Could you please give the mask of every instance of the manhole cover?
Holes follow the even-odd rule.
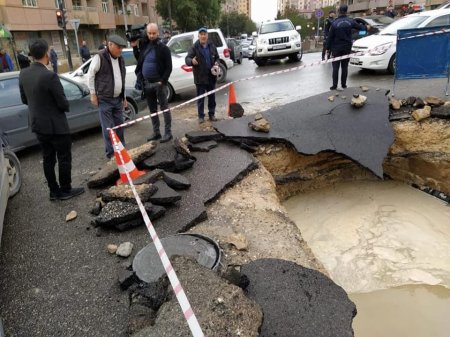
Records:
[[[185,256],[194,258],[199,264],[207,268],[215,270],[218,266],[220,261],[220,249],[217,243],[208,237],[196,234],[178,234],[161,239],[162,244],[169,258],[175,255]],[[149,283],[157,281],[165,272],[153,242],[139,251],[136,255],[133,261],[133,269],[140,280]]]

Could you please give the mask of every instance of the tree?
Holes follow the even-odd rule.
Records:
[[[220,16],[219,26],[224,34],[228,36],[237,36],[242,33],[246,33],[250,34],[256,30],[256,26],[254,22],[249,19],[245,14],[240,14],[235,11],[228,13],[222,13],[221,18]]]
[[[156,12],[165,20],[169,20],[169,5],[171,17],[176,23],[178,28],[184,31],[192,31],[197,29],[202,26],[215,27],[218,21],[220,13],[220,0],[156,0]]]

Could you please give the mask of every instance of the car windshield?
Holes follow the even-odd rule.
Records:
[[[430,17],[426,16],[421,15],[423,16],[408,16],[394,22],[381,31],[380,30],[380,35],[395,35],[397,34],[397,30],[401,29],[405,29],[418,28],[420,24]]]
[[[386,26],[394,22],[394,19],[391,18],[387,16],[378,16],[380,17],[365,18],[369,25],[375,26],[379,25]]]
[[[280,21],[282,22],[267,23],[262,25],[260,29],[259,34],[264,34],[282,31],[285,31],[294,30],[294,28],[293,24],[289,21]]]
[[[178,37],[176,36],[171,38],[169,42],[168,41],[168,46],[171,51],[176,54],[187,53],[190,48],[193,44],[193,35],[189,35],[187,36]]]

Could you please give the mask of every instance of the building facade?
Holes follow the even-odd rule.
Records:
[[[79,20],[77,35],[79,43],[86,41],[91,52],[97,51],[99,45],[105,40],[108,35],[113,33],[125,36],[125,28],[134,25],[139,25],[150,22],[162,22],[161,18],[158,18],[155,8],[155,0],[97,0],[64,0],[63,7],[66,11],[67,22],[66,27],[68,35],[67,41],[75,65],[79,57],[74,28],[71,24],[72,20]],[[28,51],[29,42],[37,38],[44,38],[49,44],[53,45],[60,59],[64,59],[68,57],[64,42],[63,29],[57,25],[56,11],[61,0],[0,0],[0,23],[12,33],[12,39],[1,39],[0,43],[11,52],[11,49]]]
[[[240,14],[244,14],[250,18],[251,16],[251,0],[226,0],[221,3],[221,9],[222,13],[238,12]]]

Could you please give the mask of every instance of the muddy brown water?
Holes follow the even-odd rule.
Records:
[[[450,326],[450,207],[440,200],[402,183],[392,181],[372,182],[341,183],[328,188],[295,196],[283,203],[290,217],[296,223],[314,254],[324,265],[332,279],[345,289],[357,307],[358,313],[353,322],[356,337],[390,336],[427,337],[449,337]]]

